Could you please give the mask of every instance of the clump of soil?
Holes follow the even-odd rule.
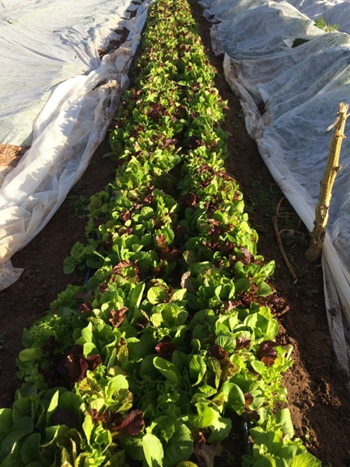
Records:
[[[222,65],[222,56],[217,57],[211,52],[210,43],[209,23],[204,19],[200,6],[193,4],[193,13],[199,24],[201,35],[211,61],[217,71],[216,84],[223,98],[228,101],[227,118],[224,129],[231,133],[228,143],[230,154],[225,168],[239,183],[244,196],[251,223],[259,234],[258,252],[268,260],[276,260],[276,271],[272,282],[279,294],[288,304],[280,318],[279,342],[284,345],[293,345],[294,367],[285,374],[284,382],[289,394],[288,398],[296,433],[303,441],[309,450],[325,464],[330,463],[335,467],[350,466],[350,448],[348,437],[350,430],[350,409],[349,394],[344,380],[338,368],[328,328],[323,291],[323,277],[320,265],[309,265],[303,257],[307,247],[308,233],[288,203],[284,200],[279,211],[284,214],[279,219],[279,228],[286,231],[283,238],[287,255],[298,279],[295,285],[283,259],[276,238],[273,222],[277,207],[283,195],[279,190],[260,157],[255,144],[246,133],[239,100],[233,95],[223,76]],[[75,241],[84,241],[84,228],[86,223],[84,212],[89,196],[102,189],[114,176],[115,162],[103,157],[109,151],[108,135],[105,142],[100,146],[80,182],[71,192],[59,210],[41,233],[28,245],[12,257],[13,266],[24,268],[24,272],[18,282],[0,293],[0,407],[12,406],[15,391],[19,384],[16,377],[16,357],[22,348],[21,341],[23,329],[31,326],[34,321],[43,316],[49,305],[68,284],[83,285],[86,274],[78,271],[68,276],[63,275],[62,264]]]
[[[0,187],[4,179],[9,172],[15,168],[22,157],[25,153],[28,148],[29,147],[25,147],[7,144],[0,144]]]

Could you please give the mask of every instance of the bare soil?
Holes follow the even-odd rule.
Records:
[[[243,193],[250,222],[259,234],[258,251],[268,260],[275,260],[276,266],[273,282],[279,296],[283,297],[288,305],[279,319],[280,325],[279,342],[284,345],[293,345],[294,366],[285,375],[284,382],[289,394],[289,404],[297,436],[301,438],[309,450],[326,465],[330,463],[334,467],[350,467],[350,402],[346,382],[338,368],[328,328],[323,291],[323,279],[321,265],[309,265],[303,257],[307,247],[308,233],[287,202],[283,201],[280,210],[283,215],[278,220],[280,229],[286,229],[282,236],[286,252],[298,280],[295,285],[281,254],[276,238],[273,222],[278,204],[283,197],[260,157],[255,144],[246,133],[239,100],[233,95],[223,76],[222,57],[215,57],[210,48],[209,24],[202,15],[201,8],[195,3],[193,12],[200,26],[200,33],[210,59],[217,71],[216,84],[227,104],[227,118],[224,129],[231,133],[228,143],[230,155],[226,165],[228,171],[239,183]],[[24,272],[18,282],[0,293],[0,407],[9,407],[13,402],[15,391],[20,383],[16,377],[16,358],[22,347],[21,341],[23,329],[30,327],[32,323],[43,315],[57,295],[70,283],[80,285],[84,283],[84,273],[77,272],[65,277],[62,268],[63,261],[76,241],[84,241],[85,218],[83,208],[88,197],[103,188],[114,176],[115,162],[103,157],[109,150],[108,137],[98,149],[81,180],[43,231],[27,246],[13,256],[13,266],[24,268]]]
[[[8,173],[16,166],[23,155],[28,148],[14,145],[6,144],[0,144],[0,186]]]

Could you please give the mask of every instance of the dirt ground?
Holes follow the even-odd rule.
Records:
[[[239,101],[232,93],[222,74],[222,57],[215,57],[210,50],[209,25],[202,16],[200,6],[194,6],[193,11],[200,25],[201,35],[213,65],[217,70],[217,87],[228,104],[226,130],[230,132],[229,144],[230,156],[226,164],[228,172],[238,181],[243,192],[250,221],[259,234],[258,252],[268,260],[276,260],[276,270],[273,281],[279,296],[284,298],[287,305],[283,314],[279,317],[280,327],[279,342],[284,345],[293,345],[294,366],[286,374],[284,382],[288,390],[288,400],[297,436],[301,438],[309,450],[323,462],[325,466],[342,467],[350,466],[350,399],[346,384],[337,366],[328,329],[323,292],[322,270],[319,264],[309,265],[304,259],[307,243],[308,234],[286,201],[282,201],[280,211],[285,215],[279,218],[279,229],[286,229],[282,236],[286,252],[298,280],[295,284],[281,254],[276,238],[273,222],[278,204],[283,197],[260,157],[255,144],[246,133]],[[60,209],[46,227],[29,245],[13,256],[13,266],[24,268],[24,272],[18,282],[0,293],[0,407],[12,406],[15,391],[19,384],[16,377],[16,358],[21,348],[22,331],[43,315],[58,293],[64,289],[68,283],[84,284],[84,273],[76,272],[68,276],[63,275],[62,264],[75,241],[84,241],[84,207],[89,196],[104,187],[114,176],[115,162],[103,157],[109,150],[107,139],[98,149],[81,181],[73,189]]]
[[[8,173],[16,166],[23,155],[28,148],[24,147],[7,144],[0,144],[0,186]]]

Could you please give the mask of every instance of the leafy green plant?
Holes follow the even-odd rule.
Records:
[[[69,207],[73,212],[76,215],[81,215],[86,210],[88,202],[88,199],[83,195],[79,195],[75,196],[71,196],[68,198],[76,201],[72,201]]]
[[[319,17],[315,22],[315,26],[327,32],[334,32],[338,30],[339,28],[339,24],[328,24],[323,17]]]

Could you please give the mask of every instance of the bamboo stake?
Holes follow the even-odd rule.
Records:
[[[318,260],[322,253],[323,245],[326,232],[326,228],[332,194],[332,190],[336,176],[341,168],[339,161],[342,142],[345,137],[344,132],[346,121],[349,115],[347,113],[349,108],[349,104],[340,103],[336,121],[326,130],[328,131],[334,127],[334,131],[330,146],[329,155],[323,177],[320,183],[320,194],[318,203],[315,212],[314,228],[311,234],[311,239],[309,247],[305,254],[305,258],[310,262],[314,262]]]

